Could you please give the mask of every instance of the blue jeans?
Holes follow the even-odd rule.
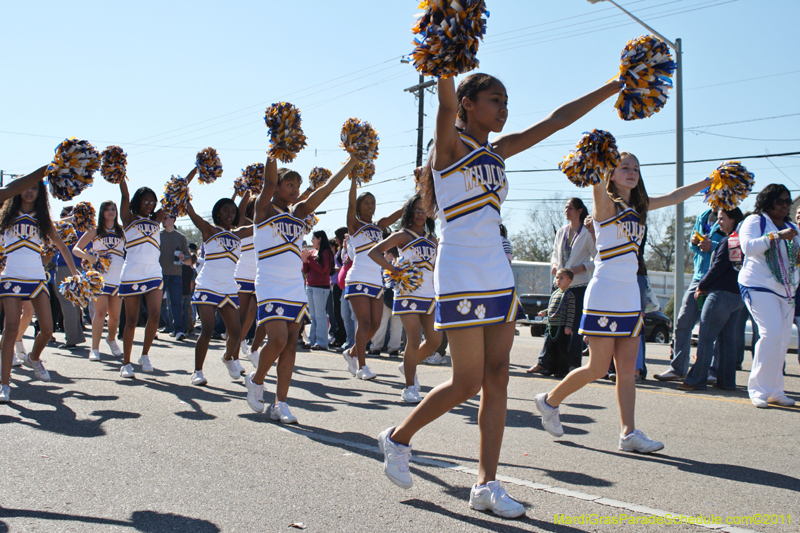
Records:
[[[163,276],[164,286],[164,290],[167,295],[167,307],[169,311],[168,316],[164,318],[168,328],[175,333],[184,332],[183,324],[182,301],[182,275],[171,275]]]
[[[329,288],[306,286],[306,291],[311,319],[311,323],[309,335],[309,342],[313,345],[317,345],[326,349],[328,348],[328,338],[327,305],[328,297],[331,292]]]
[[[352,347],[354,345],[355,339],[356,320],[350,302],[344,298],[344,293],[342,293],[341,300],[341,315],[345,326],[346,334],[346,342],[344,346],[345,349]]]
[[[680,376],[685,376],[688,372],[690,356],[692,331],[694,327],[700,319],[700,313],[694,295],[700,281],[693,279],[683,297],[681,308],[676,321],[674,333],[674,356],[670,364],[670,371]],[[711,337],[712,344],[715,337]]]
[[[715,341],[719,348],[717,358],[718,365],[717,376],[717,386],[724,389],[735,389],[736,365],[735,342],[735,332],[740,310],[745,306],[740,294],[720,290],[711,292],[707,297],[701,314],[696,361],[687,375],[685,382],[698,389],[705,390],[707,386],[707,382]]]

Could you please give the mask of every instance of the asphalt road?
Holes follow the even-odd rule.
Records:
[[[740,520],[742,529],[769,532],[800,531],[799,409],[774,407],[760,411],[750,404],[744,387],[748,372],[738,372],[738,392],[685,393],[668,384],[648,380],[637,389],[637,427],[667,446],[661,453],[645,456],[617,451],[619,421],[613,383],[594,382],[568,399],[561,410],[566,436],[555,440],[543,430],[532,400],[535,394],[552,388],[554,378],[532,377],[523,371],[534,362],[543,341],[522,329],[513,346],[507,422],[499,472],[508,491],[528,508],[526,517],[510,521],[468,509],[469,489],[476,479],[478,396],[423,429],[414,439],[413,489],[401,490],[385,479],[375,437],[384,428],[399,423],[412,408],[399,400],[402,384],[395,358],[369,359],[378,379],[366,383],[351,378],[340,355],[327,352],[299,352],[290,405],[301,424],[287,427],[247,408],[244,383],[231,381],[221,362],[222,343],[214,340],[205,367],[208,387],[190,386],[194,343],[157,340],[151,353],[155,374],[138,373],[135,381],[118,378],[119,362],[109,356],[101,363],[87,361],[88,346],[71,352],[49,347],[44,357],[53,382],[40,383],[29,369],[14,369],[11,404],[0,406],[0,430],[5,453],[0,486],[0,532],[189,531],[292,531],[297,523],[310,532],[637,531],[702,532],[709,528],[688,523],[658,524],[657,518],[712,516]],[[449,366],[421,366],[419,373],[424,393],[449,377]],[[800,401],[800,371],[796,354],[787,355],[786,392]],[[648,364],[651,375],[667,368],[668,348],[649,344]],[[580,523],[589,522],[633,517],[650,525]],[[784,524],[764,525],[756,514],[774,515]],[[554,523],[554,516],[564,514],[565,523]]]

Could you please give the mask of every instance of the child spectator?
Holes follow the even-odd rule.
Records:
[[[562,378],[567,374],[570,365],[569,346],[572,333],[572,327],[575,311],[575,298],[569,288],[574,276],[572,270],[565,268],[557,270],[555,280],[556,290],[552,293],[547,310],[540,311],[539,316],[547,316],[548,320],[544,349],[539,364],[546,369],[554,373],[555,377]]]

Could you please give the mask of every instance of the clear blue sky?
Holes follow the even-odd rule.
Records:
[[[263,1],[225,2],[4,2],[0,8],[3,76],[0,119],[0,168],[7,173],[26,173],[51,160],[55,146],[68,135],[88,139],[100,149],[115,143],[127,150],[132,190],[144,184],[160,192],[171,174],[185,175],[193,167],[196,151],[211,145],[219,151],[225,173],[214,185],[193,185],[197,212],[209,213],[215,200],[230,195],[233,181],[245,165],[263,161],[268,139],[262,113],[268,104],[286,99],[300,108],[309,143],[291,166],[306,176],[314,165],[335,169],[346,159],[337,139],[342,123],[352,115],[372,122],[382,136],[375,183],[367,188],[377,196],[379,216],[397,207],[412,192],[418,106],[414,96],[402,90],[418,83],[417,72],[399,59],[410,52],[416,1],[285,2]],[[800,151],[800,105],[797,100],[800,3],[794,0],[622,0],[622,4],[669,39],[683,39],[685,158],[691,160]],[[487,35],[479,50],[480,70],[499,76],[508,88],[510,115],[505,132],[520,129],[543,118],[554,108],[603,84],[617,72],[620,53],[627,40],[647,32],[609,3],[590,4],[584,0],[488,0]],[[630,123],[618,119],[612,98],[574,125],[506,163],[508,170],[553,169],[586,129],[603,128],[616,135],[620,148],[636,153],[643,164],[675,161],[675,108],[672,99],[655,117]],[[557,193],[588,197],[588,191],[575,189],[559,172],[509,173],[511,191],[503,211],[512,235],[523,228],[527,212]],[[800,192],[800,157],[743,160],[756,177],[756,189],[776,181]],[[331,231],[345,222],[346,184],[324,204],[320,227]],[[644,167],[644,178],[651,194],[665,193],[674,186],[674,166]],[[94,186],[77,198],[97,204],[106,199],[119,200],[118,188],[103,181],[98,172]],[[685,166],[687,183],[708,176],[718,161]],[[431,93],[425,95],[426,116],[425,143],[431,138],[437,98]],[[696,214],[704,207],[699,196],[686,203],[687,214]]]

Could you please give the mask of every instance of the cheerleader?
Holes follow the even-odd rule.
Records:
[[[216,311],[220,314],[226,329],[226,350],[221,359],[232,380],[238,380],[245,373],[238,360],[239,342],[240,335],[238,286],[234,278],[234,269],[239,259],[241,251],[241,239],[252,236],[253,226],[238,228],[239,212],[234,201],[226,197],[216,202],[212,210],[212,224],[200,217],[189,202],[187,206],[188,215],[201,233],[205,250],[205,263],[195,282],[195,290],[192,296],[192,302],[201,321],[201,332],[195,346],[195,370],[191,378],[191,383],[196,386],[205,385],[207,381],[203,374],[203,366],[215,325]],[[195,176],[195,169],[187,177],[188,181]]]
[[[248,346],[245,338],[255,320],[257,308],[257,301],[255,287],[256,264],[257,260],[254,245],[253,234],[241,239],[241,252],[234,271],[234,278],[238,287],[240,334],[242,338],[241,343],[241,352],[257,367],[258,349],[266,335],[264,327],[257,326],[251,347]],[[250,191],[246,191],[240,203],[239,210],[239,216],[243,223],[252,225],[256,198],[250,196]]]
[[[130,199],[126,182],[122,181],[120,185],[121,195],[120,214],[124,226],[125,248],[126,253],[120,277],[119,296],[123,298],[125,303],[125,322],[123,334],[123,362],[119,373],[122,378],[135,378],[131,357],[134,336],[140,310],[140,299],[144,297],[147,310],[147,320],[141,354],[138,361],[142,371],[152,373],[154,369],[149,359],[149,351],[157,331],[162,297],[163,281],[160,263],[160,224],[166,213],[162,210],[156,210],[157,196],[149,187],[140,187]]]
[[[264,411],[264,378],[277,359],[277,384],[275,402],[269,410],[271,419],[286,423],[297,423],[297,419],[290,411],[286,402],[295,359],[297,342],[301,329],[309,318],[302,268],[301,249],[307,226],[304,219],[318,208],[355,165],[355,159],[349,159],[338,172],[303,201],[297,202],[302,179],[298,173],[284,168],[279,170],[275,160],[269,159],[265,167],[264,185],[256,201],[254,242],[258,258],[256,280],[256,291],[258,299],[258,324],[264,324],[267,331],[267,344],[261,349],[256,370],[246,377],[247,403],[252,410],[259,413]]]
[[[366,343],[374,336],[380,325],[383,309],[383,284],[381,268],[368,255],[369,251],[375,244],[383,239],[383,230],[398,220],[403,212],[402,207],[386,217],[379,219],[377,223],[372,222],[376,204],[375,196],[368,192],[363,193],[357,197],[357,180],[353,179],[350,189],[347,216],[348,233],[355,252],[352,258],[353,263],[346,276],[344,298],[350,302],[356,321],[355,344],[343,353],[349,372],[358,379],[367,380],[373,379],[377,376],[365,364]]]
[[[0,230],[3,234],[3,241],[6,258],[5,266],[0,276],[0,296],[5,314],[5,324],[2,340],[2,369],[0,373],[0,403],[10,402],[10,374],[15,351],[15,343],[19,329],[23,300],[30,300],[39,320],[39,330],[30,353],[22,357],[23,364],[33,369],[35,377],[43,381],[50,381],[50,376],[39,357],[52,336],[53,329],[49,293],[46,282],[46,276],[42,263],[42,250],[44,243],[53,242],[64,257],[70,272],[75,276],[79,275],[70,252],[59,236],[51,219],[48,196],[45,186],[41,181],[44,171],[44,167],[23,178],[21,182],[0,190],[0,200],[5,202],[0,210]],[[8,191],[18,191],[24,185],[28,186],[8,201]]]
[[[421,401],[416,369],[419,362],[432,355],[441,342],[442,333],[435,330],[433,312],[435,307],[433,278],[435,259],[438,242],[433,233],[435,224],[433,219],[428,217],[420,194],[415,194],[404,205],[401,220],[401,229],[376,245],[369,251],[369,258],[385,269],[397,274],[397,269],[383,258],[383,253],[394,247],[399,251],[398,262],[408,260],[422,272],[422,284],[413,292],[405,294],[396,289],[393,304],[392,314],[400,316],[407,338],[407,342],[402,362],[399,366],[400,373],[404,376],[406,385],[401,395],[402,400],[409,403],[417,403]],[[420,344],[422,330],[426,339]]]
[[[99,347],[103,329],[107,317],[108,328],[106,342],[113,355],[117,358],[123,354],[117,343],[116,338],[119,324],[122,301],[119,295],[120,277],[124,260],[125,235],[118,221],[117,205],[109,200],[101,203],[98,214],[97,227],[83,234],[73,249],[73,253],[96,268],[101,255],[111,260],[107,271],[102,273],[104,284],[103,291],[94,302],[94,315],[92,321],[92,349],[89,355],[89,361],[101,361]],[[90,244],[92,253],[85,251]]]
[[[505,424],[510,350],[514,339],[515,319],[525,317],[516,294],[511,266],[504,253],[499,228],[501,222],[500,207],[508,192],[504,160],[527,149],[573,122],[619,90],[619,82],[612,82],[556,110],[542,121],[520,132],[503,135],[489,143],[489,133],[502,131],[508,117],[506,89],[495,77],[478,73],[464,78],[456,89],[452,78],[438,80],[438,107],[433,152],[419,181],[427,213],[437,212],[441,225],[441,237],[437,253],[434,280],[436,299],[435,322],[437,329],[446,330],[451,349],[452,378],[433,389],[401,425],[387,429],[378,436],[380,448],[384,454],[384,472],[394,483],[406,489],[412,486],[408,463],[411,453],[410,439],[421,428],[481,391],[479,416],[480,444],[478,478],[470,493],[470,508],[489,510],[502,517],[516,517],[525,514],[524,507],[508,495],[495,479]]]
[[[663,443],[650,439],[634,426],[635,386],[635,371],[643,319],[637,278],[639,249],[644,239],[646,212],[680,203],[707,187],[705,180],[679,188],[666,195],[655,197],[648,197],[642,180],[638,161],[633,154],[621,152],[619,166],[607,176],[603,182],[593,187],[594,212],[592,216],[597,252],[594,261],[594,272],[586,291],[579,333],[590,337],[588,363],[570,372],[551,392],[535,396],[535,404],[542,416],[542,426],[553,436],[560,437],[564,433],[560,423],[559,405],[567,397],[589,383],[605,376],[613,356],[616,369],[616,389],[621,421],[619,450],[651,453],[664,448]]]

